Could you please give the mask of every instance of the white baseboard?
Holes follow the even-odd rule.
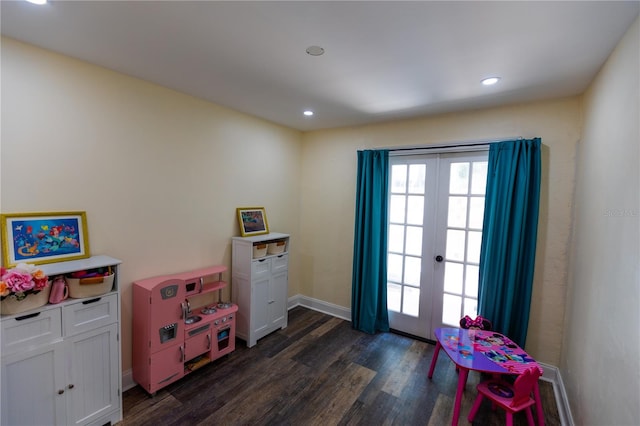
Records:
[[[301,306],[346,320],[347,321],[351,321],[351,310],[347,308],[327,302],[301,295],[297,295],[289,298],[288,301],[288,309],[291,309],[297,306]]]
[[[574,426],[573,420],[566,392],[559,369],[554,366],[540,362],[539,361],[540,366],[545,370],[541,379],[552,383],[560,421],[562,426]]]
[[[555,399],[557,401],[560,420],[562,426],[574,426],[566,391],[558,368],[549,364],[539,363],[545,371],[541,379],[552,383],[554,391]],[[351,310],[347,308],[317,299],[302,295],[296,295],[288,298],[288,308],[289,310],[297,306],[300,306],[330,315],[347,321],[351,321]],[[123,392],[136,386],[132,376],[132,370],[123,371],[122,380]]]
[[[132,375],[132,369],[130,369],[122,372],[122,385],[123,389],[122,392],[124,392],[136,386],[138,384],[133,380]]]

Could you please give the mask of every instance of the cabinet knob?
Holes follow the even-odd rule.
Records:
[[[61,395],[65,392],[64,391],[63,389],[59,389],[58,392],[59,395]]]
[[[68,387],[68,389],[73,389],[74,388],[74,384],[69,384]]]

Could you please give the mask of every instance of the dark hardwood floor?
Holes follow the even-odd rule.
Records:
[[[454,366],[443,351],[440,355],[433,378],[429,381],[427,374],[435,345],[391,333],[371,335],[353,330],[350,322],[304,308],[297,307],[289,311],[289,326],[263,338],[251,350],[239,339],[235,352],[204,367],[150,396],[138,386],[124,393],[123,402],[124,418],[120,425],[402,425],[450,425],[458,375]],[[546,424],[551,426],[560,424],[552,383],[540,381]],[[489,403],[485,402],[474,421],[475,425],[505,425],[505,416],[502,410],[492,411]],[[468,424],[466,418],[476,394],[475,387],[481,375],[471,371],[467,384],[459,424]],[[526,425],[526,416],[520,412],[514,419],[514,425]]]

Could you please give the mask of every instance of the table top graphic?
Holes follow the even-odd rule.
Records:
[[[530,367],[537,366],[542,374],[543,370],[534,359],[509,338],[497,332],[482,330],[451,328],[440,328],[435,331],[436,337],[452,360],[457,364],[465,368],[492,373],[519,374]]]

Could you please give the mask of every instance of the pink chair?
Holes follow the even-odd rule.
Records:
[[[537,402],[531,398],[531,394],[536,383],[541,374],[538,368],[529,368],[519,375],[513,384],[500,380],[493,379],[481,382],[477,387],[478,395],[470,412],[468,418],[469,422],[473,421],[482,403],[484,396],[492,401],[492,407],[498,406],[506,411],[506,426],[513,426],[513,414],[526,409],[526,414],[529,426],[533,426],[534,424],[531,406]]]

